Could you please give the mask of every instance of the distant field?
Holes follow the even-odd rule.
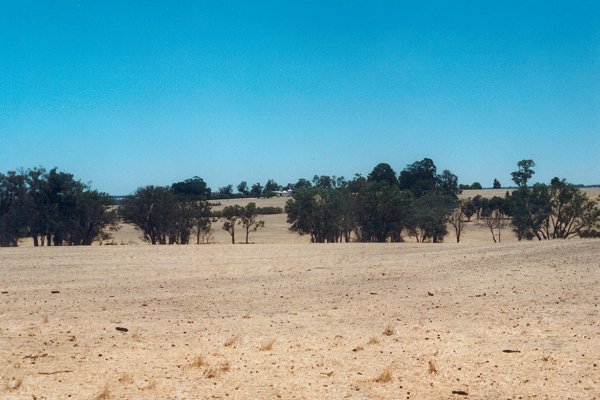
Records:
[[[460,197],[464,199],[468,198],[472,198],[480,194],[482,197],[491,198],[497,196],[504,197],[507,191],[512,193],[513,189],[485,189],[481,190],[463,190],[463,191]],[[587,194],[588,198],[593,199],[597,199],[600,195],[600,188],[583,188],[579,190],[581,190]]]

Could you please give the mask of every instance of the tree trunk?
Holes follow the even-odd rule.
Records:
[[[493,226],[489,226],[492,236],[494,244],[495,243],[497,243],[496,237],[495,235]]]

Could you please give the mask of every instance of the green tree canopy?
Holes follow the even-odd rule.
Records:
[[[116,229],[117,217],[115,210],[111,208],[111,198],[105,193],[101,193],[75,179],[72,174],[61,172],[54,168],[48,172],[42,168],[36,168],[18,173],[11,170],[7,175],[0,174],[0,246],[17,246],[19,240],[28,236],[32,238],[35,246],[46,244],[60,246],[64,244],[75,245],[90,245],[94,240],[107,238],[112,230]]]
[[[414,164],[409,165],[400,173],[399,180],[400,189],[411,191],[416,197],[420,197],[426,193],[434,190],[438,184],[437,170],[435,165],[432,160],[428,158],[424,158],[423,160],[412,163]]]
[[[389,164],[385,163],[381,163],[376,165],[372,171],[368,176],[367,180],[370,182],[384,182],[390,186],[394,186],[398,185],[398,180],[397,176],[395,172]]]
[[[564,179],[554,178],[549,185],[537,183],[530,187],[522,186],[507,197],[508,207],[514,229],[519,240],[536,238],[540,240],[547,239],[565,239],[577,236],[582,236],[589,232],[600,228],[600,212],[595,201],[588,199],[585,193]]]
[[[305,188],[294,192],[293,198],[289,200],[286,205],[285,210],[288,216],[287,220],[291,225],[290,230],[298,233],[301,235],[310,235],[312,243],[336,242],[341,239],[342,235],[341,228],[345,212],[346,205],[339,190],[315,187],[313,188]]]
[[[175,183],[171,185],[171,191],[177,196],[186,198],[194,200],[205,200],[210,199],[211,195],[211,190],[203,179],[195,176],[193,178],[180,182]]]
[[[226,231],[230,234],[232,240],[232,244],[235,244],[235,226],[240,218],[244,215],[245,211],[244,207],[237,205],[231,205],[224,208],[222,212],[222,216],[225,220],[222,229]]]
[[[535,162],[532,160],[522,160],[517,163],[518,167],[518,170],[511,173],[512,179],[517,185],[519,187],[526,187],[528,181],[536,172],[531,168],[535,166]]]
[[[9,171],[7,175],[0,173],[0,247],[17,246],[19,239],[27,235],[28,220],[27,218],[30,201],[30,197],[26,183],[26,178],[23,174],[19,174],[14,171]]]
[[[237,187],[238,192],[244,196],[248,196],[250,193],[250,189],[249,191],[248,185],[246,181],[242,181]]]
[[[170,235],[173,231],[173,223],[177,218],[178,211],[177,206],[177,197],[168,188],[164,187],[147,186],[139,188],[132,196],[125,199],[120,209],[123,220],[136,226],[143,234],[144,239],[153,244],[166,244]]]
[[[401,191],[396,184],[391,184],[385,180],[367,182],[358,193],[354,207],[358,240],[365,242],[385,242],[389,240],[393,242],[402,242],[402,231],[410,225],[411,216],[414,211],[413,206],[413,199],[411,193],[407,191]]]
[[[258,182],[252,185],[250,193],[252,197],[258,198],[261,197],[262,193],[263,193],[263,189],[262,185]]]
[[[244,207],[242,211],[240,216],[240,220],[241,224],[245,231],[245,243],[248,244],[249,242],[249,232],[256,232],[260,228],[264,227],[265,224],[263,220],[258,220],[258,209],[255,203],[251,202]]]

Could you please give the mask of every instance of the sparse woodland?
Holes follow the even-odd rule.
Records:
[[[214,224],[221,220],[222,228],[230,234],[232,243],[236,242],[236,225],[248,244],[250,235],[265,226],[259,215],[286,212],[291,231],[307,236],[315,243],[351,242],[402,242],[408,236],[419,242],[441,243],[452,228],[459,242],[466,222],[474,218],[488,228],[493,242],[501,242],[503,234],[510,228],[519,240],[565,239],[575,237],[598,237],[600,233],[600,211],[595,200],[587,198],[585,193],[563,179],[555,178],[549,184],[537,183],[530,186],[528,182],[534,174],[532,160],[520,160],[511,176],[518,188],[502,197],[458,199],[462,189],[481,188],[481,184],[459,185],[457,176],[446,169],[439,175],[433,160],[426,158],[408,165],[398,174],[388,164],[380,163],[365,177],[359,174],[350,180],[333,176],[315,176],[312,181],[301,179],[284,187],[270,179],[263,187],[259,182],[249,186],[245,180],[237,186],[238,194],[233,194],[233,185],[228,185],[213,193],[202,178],[196,177],[164,187],[149,186],[139,188],[131,195],[124,197],[116,208],[112,196],[97,191],[75,179],[72,174],[40,168],[0,174],[0,247],[17,246],[20,240],[31,237],[35,246],[87,245],[109,239],[121,222],[132,224],[142,233],[144,240],[152,244],[197,244],[209,242]],[[211,207],[215,200],[239,197],[268,197],[282,194],[283,189],[292,195],[284,208],[259,208],[252,202],[244,206],[227,206],[222,211],[212,212]],[[501,184],[495,179],[494,189]]]

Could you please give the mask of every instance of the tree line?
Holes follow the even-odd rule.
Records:
[[[43,168],[34,168],[18,172],[10,171],[6,174],[0,173],[0,246],[17,246],[19,240],[28,237],[32,238],[34,246],[89,245],[95,240],[108,237],[110,230],[116,229],[119,220],[117,212],[111,205],[110,195],[93,189],[88,185],[76,180],[72,174],[60,172],[55,168],[48,171]]]
[[[218,213],[211,212],[211,190],[202,178],[196,177],[167,186],[147,186],[138,188],[132,195],[126,196],[119,207],[112,204],[111,196],[93,189],[75,178],[72,174],[58,171],[56,167],[48,171],[42,167],[18,171],[10,171],[6,174],[0,173],[0,247],[17,246],[21,239],[31,238],[36,246],[89,245],[98,240],[108,240],[121,222],[133,224],[143,234],[143,239],[153,244],[189,244],[193,237],[197,244],[209,241],[213,223],[220,217],[224,219],[223,229],[227,230],[235,243],[235,224],[243,225],[247,244],[250,233],[264,226],[264,222],[256,218],[261,213],[284,212],[273,207],[260,210],[253,202],[245,206],[230,206]]]
[[[473,215],[489,229],[494,242],[501,241],[502,230],[510,226],[517,236],[518,240],[571,238],[575,236],[586,237],[600,237],[600,212],[595,201],[588,199],[585,193],[565,180],[554,178],[549,185],[538,183],[528,187],[528,180],[533,176],[535,163],[530,159],[517,162],[518,170],[511,173],[517,189],[503,197],[495,196],[491,200],[478,195],[472,199],[460,200],[458,196],[462,190],[455,175],[446,170],[439,174],[435,165],[431,159],[426,158],[409,165],[397,175],[389,164],[378,164],[366,178],[358,175],[350,181],[325,177],[319,178],[314,185],[306,185],[295,191],[292,199],[286,205],[287,218],[291,230],[303,235],[309,235],[312,243],[351,241],[368,242],[400,242],[407,236],[414,237],[417,242],[442,242],[448,233],[448,227],[453,227],[458,243],[466,222],[470,222]],[[496,179],[493,185],[499,187],[500,183]]]
[[[270,179],[265,188],[257,184],[254,192],[248,190],[247,195],[263,195],[282,189],[292,189],[293,197],[286,203],[285,210],[291,231],[310,236],[311,242],[319,243],[348,241],[371,242],[402,242],[408,235],[418,242],[442,242],[447,235],[449,227],[454,228],[458,242],[465,224],[474,216],[488,227],[494,241],[500,241],[503,230],[510,226],[519,240],[546,239],[599,236],[600,212],[595,201],[591,200],[578,187],[556,177],[548,185],[539,183],[529,186],[535,164],[532,160],[521,160],[511,176],[518,189],[489,199],[477,195],[472,199],[460,200],[461,186],[456,175],[448,170],[438,173],[433,160],[426,158],[408,165],[398,174],[387,163],[380,163],[365,177],[359,174],[350,180],[335,176],[315,175],[312,180],[302,179],[283,188]],[[217,198],[202,178],[196,177],[167,186],[144,186],[125,198],[119,208],[112,205],[110,196],[94,189],[78,180],[71,174],[53,169],[34,168],[0,175],[0,246],[16,246],[21,239],[31,237],[35,246],[90,245],[93,241],[108,239],[121,222],[133,224],[141,231],[144,239],[153,244],[184,244],[209,242],[215,222],[222,220],[222,228],[229,233],[234,244],[236,239],[236,226],[240,226],[248,244],[249,234],[265,226],[257,216],[284,211],[276,208],[261,209],[253,203],[229,206],[220,211],[213,211],[211,200]],[[237,188],[245,195],[245,186],[240,184]],[[494,186],[501,186],[495,179]]]
[[[132,195],[125,198],[120,207],[120,215],[123,221],[135,225],[142,233],[144,239],[152,244],[189,244],[194,235],[197,245],[206,239],[210,233],[211,225],[210,205],[208,201],[210,194],[210,189],[202,178],[195,177],[165,187],[157,186],[147,186],[138,188]]]
[[[522,160],[517,163],[518,169],[510,174],[518,188],[511,193],[507,192],[504,197],[495,196],[490,199],[477,196],[462,203],[462,209],[468,221],[474,215],[489,228],[494,242],[500,241],[502,230],[510,226],[519,241],[524,239],[529,240],[568,239],[576,236],[585,237],[600,237],[600,210],[597,206],[597,202],[587,198],[586,194],[576,186],[569,183],[564,179],[556,177],[551,180],[550,184],[539,183],[529,186],[528,182],[535,173],[533,169],[536,163],[532,160]]]
[[[212,211],[211,190],[202,178],[196,177],[165,187],[148,186],[140,188],[131,196],[126,197],[120,208],[120,214],[124,222],[135,225],[142,233],[144,239],[152,244],[189,244],[191,239],[194,235],[196,244],[209,242],[213,231],[212,224],[216,223],[219,219],[223,220],[222,229],[228,232],[231,237],[232,243],[235,244],[236,225],[241,225],[245,235],[245,243],[249,243],[249,234],[265,226],[263,221],[258,219],[258,215],[278,213],[284,211],[275,207],[261,208],[257,207],[255,203],[251,202],[245,206],[236,205],[226,206],[220,211]]]
[[[452,210],[458,207],[458,197],[460,193],[457,176],[445,169],[440,175],[433,161],[429,157],[408,166],[397,175],[390,165],[385,163],[378,164],[366,178],[358,174],[350,181],[340,178],[320,177],[314,180],[313,185],[306,184],[294,191],[293,197],[286,204],[287,220],[291,225],[290,229],[302,235],[309,235],[312,242],[318,243],[348,241],[355,240],[361,242],[402,242],[406,234],[413,236],[420,242],[441,242],[447,234],[447,219]]]

